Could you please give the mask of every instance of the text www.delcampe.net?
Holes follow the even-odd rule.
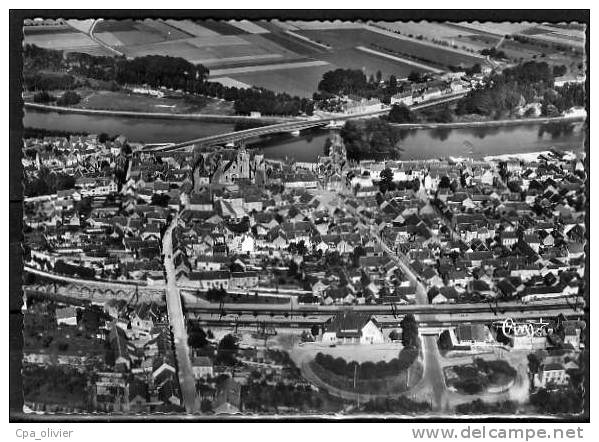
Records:
[[[523,440],[527,441],[541,439],[552,439],[556,440],[575,439],[583,439],[583,427],[569,428],[555,428],[551,429],[543,428],[511,428],[507,426],[501,427],[483,425],[481,426],[469,426],[462,428],[412,428],[412,435],[414,439],[494,439]]]

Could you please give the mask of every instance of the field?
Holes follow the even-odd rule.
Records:
[[[262,27],[257,24],[251,22],[247,20],[230,20],[229,22],[232,26],[236,27],[249,34],[259,34],[268,33],[269,31]]]
[[[463,31],[442,23],[424,22],[426,21],[416,22],[411,21],[409,22],[377,22],[377,25],[402,34],[407,36],[411,35],[415,37],[421,35],[430,39],[434,38],[443,39],[448,39],[457,37],[464,34]]]
[[[80,52],[95,55],[111,55],[108,51],[94,41],[88,36],[71,28],[61,26],[60,28],[41,28],[25,32],[24,39],[24,44],[33,44],[40,47],[51,49],[63,50],[66,52]]]
[[[313,93],[316,91],[318,83],[321,79],[324,73],[334,68],[330,65],[317,66],[280,70],[273,70],[261,72],[253,72],[231,75],[232,78],[243,83],[266,88],[278,92],[284,92],[302,97],[311,98]]]
[[[585,36],[584,31],[572,29],[561,29],[544,25],[542,25],[523,31],[521,34],[540,40],[553,43],[570,46],[580,47],[584,46],[585,40]]]
[[[478,52],[499,42],[504,32],[535,32],[533,38],[559,39],[579,44],[580,29],[535,24],[519,25],[508,24],[434,23],[381,23],[387,30],[371,25],[338,21],[334,22],[267,21],[161,20],[102,20],[94,26],[94,37],[130,57],[158,54],[184,58],[192,63],[205,65],[211,72],[211,79],[225,84],[252,85],[311,98],[324,72],[340,68],[360,69],[369,76],[380,70],[384,78],[394,75],[399,78],[406,78],[411,71],[432,71],[452,66],[468,67],[485,60]],[[69,20],[67,25],[26,32],[25,42],[51,48],[108,55],[108,50],[97,44],[84,32],[92,26],[90,20]],[[500,46],[514,61],[543,56],[539,43],[521,43],[506,39]],[[579,62],[570,54],[560,53],[550,48],[543,48],[547,62],[566,64],[572,73]],[[432,42],[433,37],[458,46],[458,49],[446,48]],[[423,40],[408,37],[423,36]]]
[[[98,22],[94,30],[94,35],[100,40],[108,45],[117,47],[133,45],[157,43],[167,41],[175,41],[191,37],[191,35],[158,20],[145,20],[142,22],[130,20],[117,21],[109,20]]]
[[[170,19],[164,22],[173,27],[183,31],[192,36],[199,37],[204,37],[209,36],[220,35],[218,33],[207,28],[199,25],[195,23],[190,20],[174,20]]]
[[[357,46],[373,47],[376,49],[384,48],[395,51],[425,60],[436,65],[456,65],[463,64],[469,66],[481,61],[479,57],[447,50],[430,44],[429,45],[403,38],[397,38],[368,30],[364,29],[340,29],[335,31],[323,30],[297,31],[297,32],[310,38],[333,46],[335,55],[341,51],[355,48]],[[375,66],[369,69],[380,69]],[[354,54],[350,53],[346,55],[354,56]]]
[[[242,35],[247,34],[247,32],[224,21],[217,21],[211,19],[207,20],[199,20],[195,21],[195,23],[220,35]]]
[[[211,41],[213,37],[197,37],[195,38],[173,42],[173,41],[142,45],[130,46],[122,49],[125,54],[134,57],[153,54],[166,55],[184,58],[193,63],[201,63],[205,60],[209,60],[213,64],[220,59],[228,59],[268,54],[266,50],[252,46],[248,43],[242,40],[236,42],[230,41],[228,43],[216,41]],[[219,38],[226,38],[222,36]]]
[[[482,23],[476,22],[460,22],[456,24],[461,27],[475,32],[477,31],[501,36],[518,33],[531,27],[535,26],[535,24],[526,22],[522,23],[512,22],[503,22],[499,23],[495,22],[486,22]]]

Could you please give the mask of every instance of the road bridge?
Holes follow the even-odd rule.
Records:
[[[370,118],[386,114],[390,111],[390,106],[385,106],[379,110],[362,113],[332,116],[315,119],[299,119],[295,121],[286,122],[269,125],[233,132],[203,137],[182,142],[158,146],[152,146],[144,150],[148,152],[168,152],[175,151],[195,146],[204,147],[238,142],[249,139],[271,134],[280,133],[294,133],[303,130],[318,127],[322,127],[335,122],[343,122],[352,119]],[[464,96],[466,92],[443,97],[415,105],[411,107],[413,111],[435,106],[456,100]]]

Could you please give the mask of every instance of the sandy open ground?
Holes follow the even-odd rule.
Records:
[[[229,77],[218,77],[220,78],[215,78],[211,79],[211,81],[220,83],[221,84],[226,87],[235,87],[239,89],[248,89],[252,87],[252,85],[248,84],[242,82]]]
[[[303,360],[312,359],[319,353],[330,355],[336,358],[339,357],[344,359],[348,362],[352,361],[361,362],[371,361],[376,362],[383,361],[387,362],[398,357],[399,353],[403,347],[400,343],[370,344],[341,344],[331,348],[328,344],[317,343],[305,343],[293,349],[294,359],[297,357]]]

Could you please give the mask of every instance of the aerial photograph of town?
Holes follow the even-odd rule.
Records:
[[[346,418],[388,416],[407,419],[462,416],[587,418],[589,347],[587,189],[588,180],[587,24],[579,22],[420,21],[161,18],[96,18],[90,10],[88,18],[29,17],[22,20],[22,303],[22,412],[33,415],[190,416],[215,420],[288,417]]]

